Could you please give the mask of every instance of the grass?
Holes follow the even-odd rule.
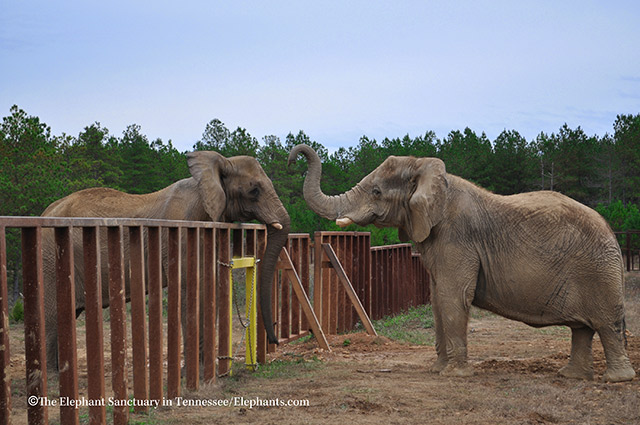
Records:
[[[431,305],[424,305],[410,308],[407,312],[394,316],[389,316],[373,322],[374,327],[379,334],[400,342],[405,342],[417,345],[433,345],[434,341],[433,333],[426,331],[434,327],[433,316]]]
[[[299,355],[291,353],[289,355],[292,359],[279,360],[275,360],[263,365],[259,365],[258,369],[254,372],[247,370],[244,364],[238,363],[233,363],[233,372],[230,379],[237,381],[241,381],[247,378],[268,379],[272,379],[289,378],[295,376],[303,375],[308,372],[316,370],[321,367],[322,362],[315,356],[308,360]]]

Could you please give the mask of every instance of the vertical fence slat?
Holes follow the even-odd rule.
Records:
[[[109,277],[111,343],[112,385],[115,400],[127,400],[127,357],[126,328],[126,317],[124,271],[124,258],[121,226],[115,226],[107,228],[108,239]],[[114,406],[113,414],[114,424],[124,424],[128,423],[129,410],[127,405],[122,406]]]
[[[76,344],[75,290],[72,230],[71,226],[55,228],[56,254],[56,290],[57,313],[59,369],[59,377],[60,397],[70,400],[78,400],[78,378]],[[75,406],[60,403],[60,421],[65,424],[79,424],[79,414]]]
[[[131,226],[129,227],[130,285],[131,309],[131,324],[133,363],[133,384],[134,398],[137,400],[144,400],[148,399],[147,357],[146,343],[147,343],[145,311],[145,277],[143,231],[141,226]],[[136,405],[134,409],[136,413],[145,413],[149,410],[147,406]]]
[[[311,298],[309,290],[310,256],[310,239],[308,235],[302,239],[301,254],[301,263],[299,272],[301,277],[302,285],[303,288],[308,297]],[[301,329],[305,331],[310,328],[310,324],[306,316],[307,315],[302,315],[301,322]],[[317,311],[316,316],[317,318]]]
[[[324,312],[323,297],[324,298],[322,276],[323,278],[322,266],[323,252],[321,247],[320,232],[314,232],[314,240],[313,249],[314,253],[313,257],[314,261],[314,275],[313,306],[315,314],[318,318],[323,329],[327,332],[327,330]]]
[[[289,338],[290,334],[290,286],[291,288],[290,280],[287,273],[286,274],[283,269],[281,276],[280,299],[280,338],[285,339]],[[289,242],[288,240],[285,248],[290,252]]]
[[[229,270],[231,258],[230,251],[230,231],[226,229],[218,229],[218,259],[219,263],[218,268],[218,310],[218,372],[219,376],[225,375],[230,371],[231,365],[231,340],[230,326],[231,314],[231,306],[230,275]]]
[[[260,303],[258,301],[258,317],[257,358],[259,363],[265,364],[267,359],[267,346],[266,333],[261,311]],[[256,258],[263,258],[267,242],[266,230],[258,230],[256,237]],[[261,267],[259,262],[258,269],[258,273],[257,282],[261,282]],[[264,288],[259,287],[258,291],[259,295]],[[272,291],[272,297],[276,296]]]
[[[199,353],[200,349],[199,324],[200,315],[199,284],[199,228],[188,228],[187,231],[187,289],[187,351],[186,365],[187,383],[187,388],[192,391],[198,390],[199,385]]]
[[[204,267],[202,284],[204,285],[203,292],[203,345],[204,381],[212,383],[216,381],[215,368],[215,363],[216,311],[216,272],[215,239],[216,229],[204,229],[203,244],[203,259]]]
[[[338,323],[339,305],[338,301],[339,295],[339,285],[335,273],[330,273],[330,282],[331,286],[330,291],[330,299],[329,303],[330,309],[330,322],[329,326],[331,334],[338,334]],[[330,244],[337,247],[338,241],[338,237],[334,236],[330,238]]]
[[[291,297],[291,334],[296,335],[300,334],[300,305],[292,290]],[[293,238],[291,241],[291,250],[290,252],[292,260],[293,265],[298,273],[300,273],[300,240],[297,238]],[[292,284],[291,279],[288,280]]]
[[[83,255],[84,265],[86,340],[88,399],[93,400],[99,400],[104,399],[105,395],[103,332],[101,261],[98,227],[83,227]],[[106,424],[106,406],[98,404],[89,408],[90,424]]]
[[[363,267],[364,267],[365,291],[365,300],[368,307],[367,311],[371,313],[373,312],[372,297],[372,277],[371,262],[372,258],[371,249],[370,235],[368,232],[364,237],[364,241],[365,261]]]
[[[22,250],[24,309],[25,343],[26,371],[27,397],[47,397],[46,357],[44,325],[44,304],[42,258],[42,231],[40,227],[23,227],[22,232]],[[43,403],[37,403],[28,407],[28,416],[29,424],[43,424],[48,422],[48,409]]]
[[[343,333],[345,330],[345,321],[346,304],[345,300],[346,294],[342,286],[336,279],[337,285],[337,296],[336,300],[337,314],[336,319],[337,333]],[[344,243],[346,238],[343,234],[339,236],[337,236],[335,245],[333,247],[338,259],[343,266],[345,265],[344,250]],[[331,274],[335,276],[335,272]]]
[[[8,293],[6,243],[6,234],[4,226],[0,226],[0,364],[0,425],[5,425],[9,423],[11,412],[11,398],[10,379],[8,379],[8,374],[10,362],[9,316],[8,299]]]
[[[168,288],[167,339],[167,357],[168,361],[167,372],[167,398],[173,399],[181,395],[180,383],[181,373],[181,260],[181,228],[168,228]]]
[[[163,398],[163,324],[162,309],[163,311],[162,298],[162,261],[161,238],[161,229],[158,227],[148,227],[148,289],[149,319],[149,395],[149,399],[161,401]]]

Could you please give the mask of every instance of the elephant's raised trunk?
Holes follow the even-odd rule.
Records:
[[[314,212],[323,217],[331,220],[335,220],[342,217],[349,203],[350,196],[356,188],[337,196],[328,196],[323,193],[320,186],[320,182],[322,167],[319,156],[312,148],[305,144],[301,144],[294,147],[290,152],[288,162],[290,164],[294,162],[299,154],[303,154],[306,158],[308,162],[308,169],[303,188],[303,195],[308,205]]]
[[[260,276],[259,289],[259,294],[261,313],[269,342],[277,344],[278,340],[274,330],[274,323],[272,313],[272,284],[275,267],[282,249],[285,245],[287,241],[290,227],[290,219],[284,207],[282,205],[282,211],[279,215],[280,217],[279,226],[272,225],[268,227],[267,238],[267,245],[262,260],[259,264],[259,272]]]

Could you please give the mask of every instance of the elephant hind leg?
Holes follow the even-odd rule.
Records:
[[[579,328],[572,328],[572,337],[571,354],[569,363],[558,371],[559,375],[569,378],[578,379],[593,380],[593,365],[592,346],[593,336],[595,332],[592,328],[585,327]]]
[[[607,368],[603,376],[604,382],[620,382],[632,380],[636,374],[625,351],[621,327],[605,326],[597,330],[599,335],[605,352]]]

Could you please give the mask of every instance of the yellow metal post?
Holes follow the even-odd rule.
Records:
[[[245,363],[247,368],[255,370],[257,363],[257,298],[256,275],[256,261],[254,257],[234,257],[232,260],[232,268],[229,270],[230,276],[229,304],[233,306],[233,285],[231,273],[233,269],[246,268],[246,278],[245,282],[246,290],[246,313],[249,324],[246,329],[246,350]],[[230,348],[229,357],[232,357],[232,315],[230,315],[229,328],[229,346]]]

